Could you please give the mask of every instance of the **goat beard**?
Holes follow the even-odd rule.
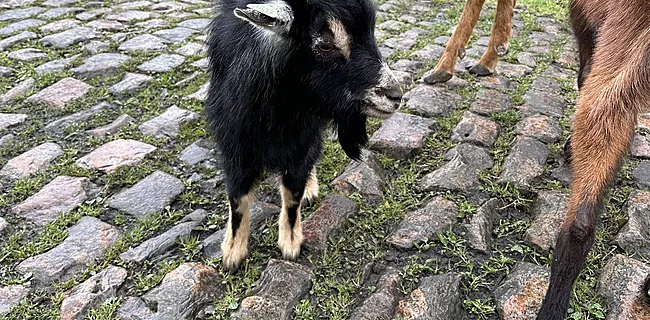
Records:
[[[368,142],[368,136],[366,130],[366,126],[367,116],[360,113],[355,115],[349,115],[343,119],[336,121],[338,128],[338,139],[339,143],[348,157],[356,161],[361,161],[361,148],[365,146]]]

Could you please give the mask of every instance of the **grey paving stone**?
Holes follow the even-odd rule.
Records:
[[[165,2],[160,2],[153,5],[149,8],[152,10],[163,13],[170,13],[172,12],[181,10],[187,7],[186,3],[167,1],[163,1]]]
[[[650,258],[650,207],[650,192],[641,190],[633,189],[627,201],[628,209],[626,210],[628,221],[621,229],[613,242],[630,253],[635,253],[646,259]]]
[[[511,103],[509,95],[493,89],[482,89],[477,92],[475,100],[471,105],[471,111],[476,113],[482,115],[488,116],[494,113],[505,111],[511,108]]]
[[[165,39],[174,44],[181,43],[197,31],[192,29],[181,27],[176,27],[176,28],[160,30],[153,33],[153,35]]]
[[[181,265],[166,275],[159,286],[146,293],[142,298],[130,297],[119,307],[117,314],[120,319],[195,319],[196,314],[208,303],[223,295],[224,288],[216,270],[211,267],[195,262],[189,262]],[[152,306],[153,311],[147,306]]]
[[[94,20],[86,24],[86,26],[93,28],[97,30],[108,31],[119,31],[123,30],[127,28],[127,25],[123,24],[118,21],[105,19],[97,19],[99,20]]]
[[[632,258],[617,253],[615,256],[610,259],[602,270],[599,281],[598,292],[604,303],[607,309],[606,320],[627,319],[645,319],[650,313],[650,308],[645,299],[647,292],[644,292],[644,284],[650,271],[650,266]]]
[[[389,31],[399,31],[403,29],[406,25],[402,22],[401,22],[394,20],[389,20],[376,25],[377,28]]]
[[[29,18],[46,10],[45,8],[39,7],[27,7],[29,8],[24,8],[8,10],[0,13],[0,21],[6,21],[24,19]]]
[[[632,171],[632,174],[635,179],[640,186],[649,187],[650,187],[650,161],[641,161],[637,167]]]
[[[202,44],[191,42],[190,42],[179,48],[175,51],[177,53],[186,56],[196,56],[205,54],[207,50],[207,48]]]
[[[240,304],[240,308],[231,315],[231,319],[235,320],[254,319],[268,319],[287,320],[291,319],[294,312],[294,307],[300,300],[310,289],[312,284],[313,272],[305,266],[289,261],[271,259],[268,263],[266,269],[262,272],[255,295],[244,298]]]
[[[132,1],[134,2],[129,2],[121,3],[120,5],[116,6],[117,8],[125,10],[132,9],[144,8],[149,6],[153,4],[152,2],[148,1]]]
[[[41,31],[46,34],[54,33],[63,31],[74,28],[79,26],[80,22],[75,19],[61,19],[63,20],[58,20],[47,24],[39,28]]]
[[[359,206],[353,201],[342,195],[336,194],[330,194],[323,199],[318,209],[314,212],[302,222],[303,242],[304,246],[312,250],[322,250],[326,249],[328,236],[334,231],[338,230],[343,222],[350,216],[354,214],[359,210]]]
[[[35,68],[37,75],[44,75],[50,73],[56,73],[65,71],[75,59],[81,55],[77,55],[67,58],[59,59],[47,62],[42,64]]]
[[[107,268],[94,275],[79,285],[70,290],[61,304],[60,313],[61,319],[81,319],[85,317],[90,310],[109,299],[117,296],[117,292],[121,287],[125,281],[128,275],[128,271],[123,268],[110,265]]]
[[[112,53],[100,53],[86,59],[83,64],[78,67],[70,69],[70,70],[76,77],[87,80],[99,77],[102,78],[110,77],[118,73],[122,65],[132,58],[126,54]]]
[[[121,254],[120,257],[123,261],[140,263],[145,260],[160,254],[164,253],[169,250],[177,244],[179,240],[190,235],[194,228],[200,225],[208,213],[204,210],[200,209],[193,213],[197,220],[190,221],[179,223],[163,233],[155,237],[149,239]]]
[[[27,19],[18,21],[8,25],[6,27],[0,28],[0,36],[4,36],[11,35],[18,32],[23,30],[40,26],[46,23],[45,21],[36,19]]]
[[[396,112],[392,117],[382,122],[381,126],[373,135],[370,139],[369,144],[370,148],[387,154],[392,157],[399,158],[409,157],[415,152],[421,149],[424,145],[425,139],[434,132],[431,128],[435,123],[435,121],[417,116]]]
[[[378,156],[373,153],[365,150],[362,155],[363,161],[359,162],[353,161],[346,167],[342,174],[333,180],[329,185],[335,190],[349,196],[357,192],[362,196],[365,201],[374,206],[380,205],[383,201],[383,189],[385,186],[385,180],[386,174],[381,167]]]
[[[97,41],[92,41],[90,42],[84,46],[84,49],[90,54],[94,55],[106,50],[108,50],[110,47],[109,43],[105,42]]]
[[[204,31],[209,24],[212,20],[211,19],[203,18],[199,18],[195,19],[191,19],[183,21],[177,24],[179,25],[177,26],[192,29],[199,31]]]
[[[390,68],[393,70],[402,71],[406,72],[413,73],[417,72],[419,69],[423,67],[423,63],[420,61],[416,61],[405,59],[400,59],[390,65]]]
[[[37,173],[42,171],[49,167],[54,160],[63,154],[63,151],[58,144],[50,142],[46,142],[31,149],[14,158],[10,159],[0,171],[0,176],[5,178],[14,180],[31,177]]]
[[[44,105],[49,108],[61,109],[69,103],[81,98],[93,87],[81,81],[69,77],[63,79],[52,85],[29,97],[24,101],[31,103]]]
[[[556,239],[561,226],[565,220],[568,202],[568,195],[557,191],[539,190],[533,209],[534,219],[529,229],[525,232],[524,241],[530,244],[543,252],[547,252],[550,248],[554,248]]]
[[[70,279],[88,266],[95,263],[96,259],[101,258],[105,251],[118,240],[120,232],[114,227],[96,218],[86,216],[81,218],[77,224],[67,230],[67,238],[60,244],[47,252],[28,258],[19,264],[16,269],[20,272],[26,273],[30,271],[33,275],[32,281],[39,285],[48,285],[57,280],[66,281]]]
[[[200,87],[200,89],[196,92],[191,94],[186,97],[188,99],[194,99],[198,100],[203,101],[206,99],[208,90],[210,85],[210,82],[208,81]]]
[[[525,104],[519,107],[525,114],[533,114],[537,113],[557,117],[562,117],[564,108],[568,105],[565,97],[561,95],[561,89],[556,80],[544,77],[540,77],[533,81],[530,89],[524,94]]]
[[[7,57],[11,59],[25,62],[29,62],[47,57],[47,55],[40,50],[35,48],[25,48],[10,52]]]
[[[499,61],[497,65],[497,72],[508,77],[521,77],[525,75],[531,74],[533,70],[531,67],[521,64],[511,64],[503,61]]]
[[[544,165],[549,154],[548,148],[541,142],[532,138],[522,136],[518,136],[515,141],[508,156],[504,159],[503,170],[500,177],[499,182],[504,183],[508,181],[512,182],[518,187],[523,187],[528,186],[537,178],[543,174],[544,169]]]
[[[56,8],[50,9],[38,15],[37,17],[41,19],[45,19],[48,20],[58,18],[62,16],[78,12],[84,11],[84,9],[79,7],[63,7],[59,8]]]
[[[168,22],[162,19],[157,18],[159,19],[152,19],[145,21],[136,23],[136,26],[143,28],[144,32],[150,29],[155,28],[163,27],[168,25]]]
[[[82,122],[99,113],[106,109],[112,108],[113,106],[105,102],[103,102],[84,110],[77,112],[54,121],[50,123],[42,129],[49,133],[58,134],[62,133],[66,128],[76,123]]]
[[[58,49],[65,49],[75,44],[93,39],[94,39],[98,36],[93,29],[85,27],[79,27],[71,29],[62,32],[46,36],[40,39],[39,42],[45,45],[50,45]]]
[[[182,65],[185,60],[185,56],[174,54],[161,54],[150,60],[138,66],[138,70],[146,72],[155,72],[160,73],[173,71],[178,66]]]
[[[0,51],[4,51],[16,44],[24,41],[30,39],[34,39],[38,37],[36,33],[29,31],[25,31],[21,33],[4,39],[0,40]]]
[[[209,63],[207,58],[202,58],[204,59],[200,59],[192,63],[191,65],[201,69],[201,70],[206,71],[207,71],[209,67]]]
[[[43,5],[51,7],[57,7],[66,6],[72,4],[74,4],[78,2],[78,0],[48,0],[44,2],[43,1]]]
[[[636,133],[633,138],[630,144],[629,151],[630,155],[637,158],[646,159],[650,159],[650,143],[645,136],[640,134]]]
[[[476,213],[470,218],[470,222],[466,226],[467,232],[468,244],[471,248],[483,253],[489,253],[493,242],[492,237],[492,232],[494,225],[497,221],[499,208],[503,206],[502,201],[496,198],[492,198],[479,207]]]
[[[109,91],[115,94],[120,95],[124,95],[138,90],[144,87],[150,83],[153,79],[153,77],[144,74],[132,73],[126,72],[122,80],[109,88]]]
[[[10,143],[15,140],[15,136],[12,134],[7,134],[0,137],[0,147],[2,147],[6,146]]]
[[[213,157],[212,153],[209,149],[202,147],[196,141],[182,151],[179,155],[179,159],[191,166],[193,166],[205,160],[209,159]]]
[[[0,236],[1,236],[7,233],[8,227],[9,229],[9,224],[4,218],[0,218]],[[0,301],[0,305],[2,304]]]
[[[445,159],[450,160],[439,168],[423,177],[419,185],[421,190],[427,191],[438,190],[438,189],[464,191],[472,190],[480,185],[478,175],[481,170],[490,168],[494,165],[491,157],[486,150],[480,147],[465,143],[463,143],[448,151],[445,155]]]
[[[139,51],[148,52],[152,52],[161,51],[167,48],[167,40],[148,34],[144,34],[132,38],[126,41],[119,46],[117,50],[128,52],[135,52]]]
[[[133,10],[128,10],[130,11],[125,11],[117,13],[107,15],[105,18],[109,20],[115,20],[123,22],[141,21],[148,19],[153,15],[149,12],[145,11]]]
[[[28,295],[32,290],[31,288],[20,285],[10,285],[8,286],[0,286],[0,316],[4,316],[10,312],[13,308],[19,304],[21,300],[28,296]]]
[[[123,127],[136,122],[134,118],[127,114],[122,114],[116,119],[108,125],[93,129],[88,131],[92,135],[100,137],[109,134],[115,134]]]
[[[88,154],[78,159],[75,164],[88,169],[98,169],[109,173],[124,165],[137,165],[148,154],[156,149],[156,147],[139,141],[128,139],[119,139],[107,143],[99,147]]]
[[[404,300],[399,302],[397,309],[396,316],[405,319],[423,320],[428,319],[462,319],[465,317],[462,306],[463,296],[461,289],[461,282],[462,276],[458,273],[445,273],[447,274],[435,275],[421,279],[417,289],[416,289]]]
[[[537,60],[536,62],[537,55],[533,53],[527,52],[521,52],[517,54],[517,59],[519,63],[528,66],[534,69],[537,65]]]
[[[151,213],[162,210],[174,200],[185,188],[183,182],[177,178],[164,172],[157,170],[128,189],[124,190],[108,199],[107,202],[110,207],[124,212],[137,217],[143,217]]]
[[[110,8],[100,8],[92,10],[91,10],[80,13],[75,16],[77,20],[87,21],[95,19],[95,18],[112,11]]]
[[[518,262],[507,277],[494,291],[494,295],[497,301],[497,309],[504,319],[535,319],[540,307],[548,286],[549,276],[549,269],[526,262]]]
[[[515,82],[503,76],[489,76],[485,77],[481,77],[479,81],[478,86],[490,89],[494,89],[502,91],[508,91],[516,89],[517,85]]]
[[[45,186],[39,191],[22,202],[12,207],[11,212],[35,223],[42,226],[49,222],[55,221],[61,214],[67,213],[76,208],[85,201],[93,197],[97,193],[98,189],[88,178],[81,177],[58,176]]]
[[[180,132],[180,127],[182,124],[192,122],[198,120],[199,116],[194,112],[184,109],[179,108],[174,105],[169,108],[161,115],[143,123],[138,127],[143,134],[151,135],[157,138],[176,138]]]
[[[428,44],[423,48],[416,51],[409,55],[410,58],[413,58],[425,60],[434,60],[439,59],[443,54],[446,49],[442,46],[432,44]]]
[[[383,276],[378,281],[376,290],[354,311],[350,317],[351,320],[368,320],[381,319],[390,315],[394,314],[398,302],[399,292],[399,287],[401,283],[401,278],[398,271],[390,267]]]
[[[13,70],[10,68],[2,66],[0,66],[0,78],[3,77],[8,77],[12,75],[13,74]]]
[[[474,143],[482,146],[489,147],[493,144],[497,137],[499,130],[499,125],[495,122],[487,118],[480,116],[468,111],[464,111],[462,119],[452,131],[451,140],[457,142],[465,142]]]
[[[394,38],[390,38],[385,40],[384,43],[385,46],[398,50],[405,51],[409,50],[416,43],[416,39],[411,38],[395,37]]]
[[[0,106],[3,105],[9,104],[15,101],[20,97],[25,95],[31,92],[36,82],[35,79],[30,77],[22,81],[2,95],[0,95]],[[18,120],[17,115],[8,115],[0,115],[0,130],[7,128],[9,126],[17,124],[17,123],[12,123]]]
[[[533,115],[523,119],[517,124],[515,132],[518,134],[535,138],[545,143],[554,143],[559,141],[562,133],[558,121],[548,116],[542,115]]]
[[[458,214],[458,208],[456,203],[439,196],[434,198],[419,209],[407,213],[404,219],[393,233],[387,237],[386,241],[390,244],[400,249],[409,249],[413,247],[415,243],[419,243],[425,238],[430,239],[434,239],[437,233],[443,232],[454,223]]]
[[[426,117],[434,117],[447,116],[457,105],[462,99],[462,97],[456,93],[443,87],[437,86],[433,86],[425,84],[422,84],[404,95],[404,100],[407,100],[406,107],[407,109],[414,114]]]

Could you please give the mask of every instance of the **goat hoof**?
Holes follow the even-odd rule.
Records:
[[[229,242],[227,242],[222,248],[223,255],[222,256],[222,264],[223,268],[231,274],[237,273],[242,262],[244,261],[248,254],[247,245],[243,245],[243,248],[239,248]]]
[[[506,55],[509,49],[507,44],[503,44],[496,47],[496,52],[498,57],[502,57]]]
[[[459,48],[458,51],[458,58],[463,60],[466,55],[466,50],[463,48]]]
[[[428,84],[442,83],[447,81],[451,79],[453,76],[453,74],[445,71],[436,71],[438,72],[433,72],[429,75],[423,78],[424,82]]]
[[[475,64],[477,65],[472,66],[469,70],[470,73],[479,76],[488,76],[493,74],[494,73],[485,67],[479,64]]]

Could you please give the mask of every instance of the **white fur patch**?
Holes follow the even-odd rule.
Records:
[[[350,38],[349,34],[344,26],[341,21],[335,18],[329,18],[328,22],[330,29],[334,36],[334,41],[336,46],[347,60],[350,56]]]

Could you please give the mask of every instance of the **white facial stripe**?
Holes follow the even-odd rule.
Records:
[[[339,19],[331,18],[327,20],[330,28],[330,29],[333,34],[336,47],[340,49],[341,53],[343,54],[346,59],[350,57],[350,38],[348,33],[344,26]]]

